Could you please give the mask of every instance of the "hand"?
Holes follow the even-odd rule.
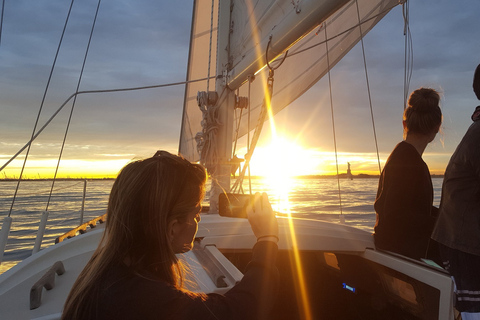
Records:
[[[259,241],[267,240],[278,241],[278,223],[274,213],[268,200],[268,197],[266,193],[261,194],[257,192],[255,195],[253,203],[249,203],[246,209],[249,222],[255,235]]]

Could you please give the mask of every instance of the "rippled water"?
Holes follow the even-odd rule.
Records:
[[[265,179],[252,179],[252,189],[261,192],[267,192],[274,209],[284,214],[289,210],[292,216],[340,222],[339,215],[343,214],[345,218],[345,224],[371,232],[375,222],[375,216],[373,205],[378,183],[378,178],[365,178],[350,180],[340,179],[340,197],[337,179],[329,179],[295,178],[286,183],[288,187],[288,209],[277,193],[278,185],[273,188]],[[83,223],[105,213],[109,193],[114,180],[100,180],[84,181],[69,180],[55,182],[53,195],[48,206],[49,218],[42,246],[44,248],[54,244],[54,239],[80,224],[84,186],[86,189]],[[0,274],[31,254],[41,215],[46,208],[52,183],[51,181],[23,181],[20,186],[11,215],[13,221],[6,248],[0,269]],[[1,224],[10,211],[13,195],[18,182],[11,181],[0,181],[0,214]],[[440,197],[442,178],[433,178],[435,196],[434,205],[438,206]]]

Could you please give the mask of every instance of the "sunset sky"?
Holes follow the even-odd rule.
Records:
[[[124,0],[104,0],[101,4],[94,35],[79,90],[92,90],[135,87],[179,82],[185,79],[190,31],[192,1]],[[113,177],[123,165],[132,160],[149,156],[160,148],[177,154],[182,112],[184,85],[134,92],[78,96],[59,172],[59,177]],[[410,25],[413,41],[413,73],[409,92],[421,86],[435,88],[442,93],[441,105],[444,116],[442,131],[427,148],[423,157],[433,174],[442,174],[451,155],[471,122],[470,116],[478,102],[472,91],[473,71],[480,62],[480,0],[410,0]],[[64,0],[18,0],[6,1],[0,46],[0,167],[30,139],[70,3]],[[328,83],[325,77],[303,96],[275,117],[276,130],[281,140],[271,144],[270,126],[266,125],[252,163],[252,174],[259,174],[268,170],[288,170],[294,175],[335,173],[335,162]],[[402,9],[398,5],[365,37],[365,48],[379,150],[382,166],[397,143],[402,140],[404,45]],[[349,161],[354,174],[362,173],[379,174],[369,109],[359,108],[366,94],[365,75],[361,47],[357,46],[331,71],[333,101],[338,107],[335,111],[336,137],[340,172],[345,172]],[[39,121],[39,129],[70,95],[75,91],[97,1],[83,0],[75,3]],[[34,143],[27,162],[26,178],[48,177],[53,175],[70,110],[68,105]],[[19,176],[25,152],[0,173],[0,178]]]

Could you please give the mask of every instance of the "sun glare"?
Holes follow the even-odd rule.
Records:
[[[315,170],[317,164],[306,149],[305,149],[300,145],[286,138],[278,137],[273,140],[269,145],[257,147],[251,161],[251,166],[255,175],[262,176],[268,178],[273,178],[277,177],[281,179],[286,178],[290,178],[295,176],[312,174]]]
[[[313,174],[317,165],[316,158],[309,154],[308,150],[303,148],[300,144],[288,139],[284,137],[276,137],[268,145],[260,146],[256,148],[251,161],[252,175],[261,176],[269,187],[269,196],[275,198],[275,210],[286,212],[289,210],[288,198],[293,184],[293,177],[301,175]]]

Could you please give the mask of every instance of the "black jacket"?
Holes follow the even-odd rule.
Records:
[[[415,259],[426,258],[430,237],[438,211],[433,205],[433,187],[428,167],[414,147],[409,143],[402,141],[395,148],[388,159],[380,177],[376,201],[374,206],[377,216],[374,236],[376,247],[381,249],[395,252]]]
[[[178,290],[163,281],[157,281],[145,278],[134,273],[123,264],[115,267],[102,280],[98,285],[103,288],[102,298],[94,303],[96,317],[92,319],[192,319],[259,319],[259,314],[267,312],[273,305],[278,283],[278,272],[275,265],[277,246],[274,242],[264,241],[256,244],[253,250],[253,256],[241,281],[224,295],[214,294],[208,294],[205,299]]]
[[[446,169],[442,189],[442,197],[440,205],[440,214],[432,238],[441,243],[451,248],[475,255],[480,256],[480,119],[478,119],[468,130],[452,156]],[[480,107],[476,108],[480,111]]]

